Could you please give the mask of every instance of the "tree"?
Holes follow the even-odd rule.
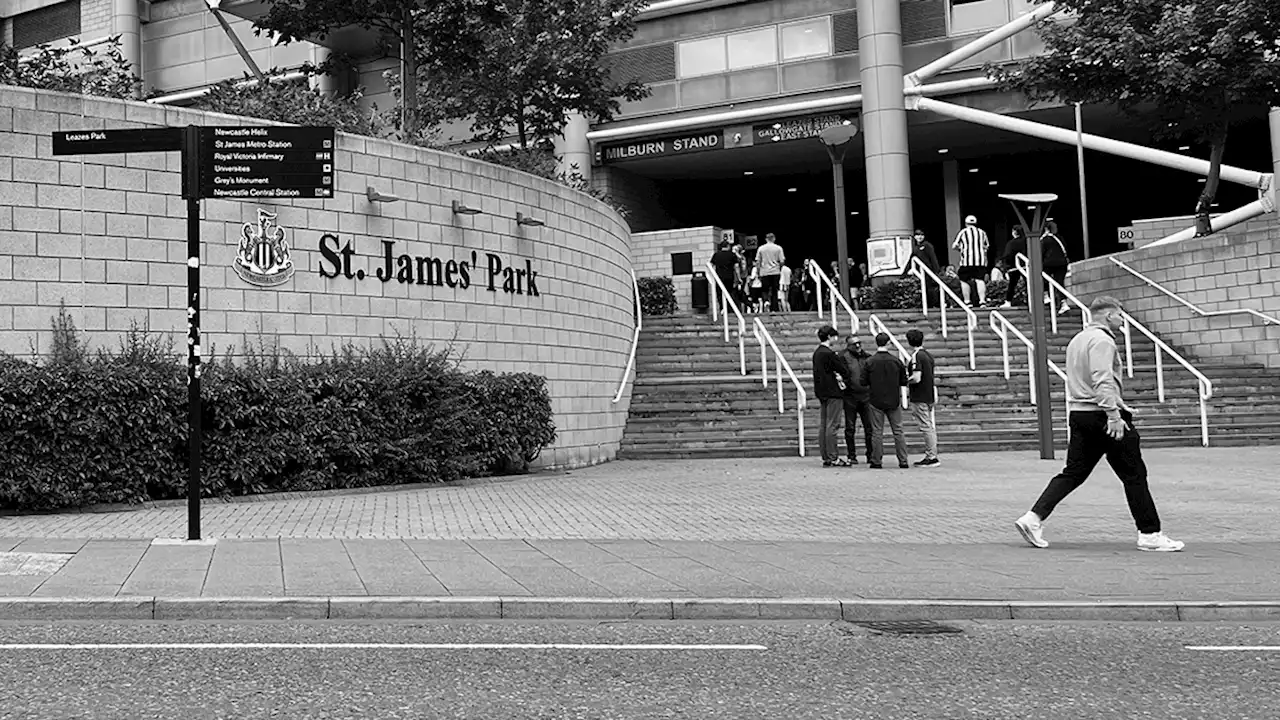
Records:
[[[614,79],[602,60],[614,45],[633,36],[635,15],[649,3],[645,0],[507,0],[495,3],[474,23],[466,40],[450,46],[426,45],[420,49],[420,64],[424,71],[418,103],[440,121],[470,118],[477,138],[494,143],[514,132],[522,149],[560,134],[568,113],[579,112],[598,120],[608,120],[620,110],[619,99],[639,100],[651,92],[638,79]],[[456,21],[456,12],[438,12],[422,16],[421,31],[434,38],[450,33],[451,27],[432,24]]]
[[[33,54],[23,57],[14,49],[0,41],[0,85],[12,85],[120,99],[134,99],[141,84],[132,65],[122,54],[119,35],[110,38],[103,48],[97,49],[82,46],[78,38],[70,38],[65,46],[39,45]]]
[[[468,63],[466,50],[475,43],[471,30],[479,27],[492,13],[496,0],[313,0],[271,0],[267,14],[255,21],[255,34],[270,33],[277,35],[277,43],[285,44],[301,40],[323,40],[333,31],[352,26],[381,33],[383,39],[379,49],[384,56],[401,60],[401,81],[406,91],[404,98],[416,98],[420,59],[423,54],[447,63],[464,64]],[[411,137],[417,133],[418,117],[416,105],[411,102],[404,104],[400,130]]]
[[[1149,122],[1155,138],[1193,138],[1210,146],[1210,171],[1196,207],[1197,236],[1211,234],[1209,211],[1218,190],[1221,164],[1231,126],[1262,107],[1280,105],[1280,3],[1276,0],[1058,0],[1057,5],[1075,16],[1070,22],[1044,20],[1037,29],[1047,48],[1045,53],[1010,66],[988,68],[989,73],[1009,88],[1026,92],[1032,101],[1059,100],[1069,103],[1115,103],[1126,113]]]

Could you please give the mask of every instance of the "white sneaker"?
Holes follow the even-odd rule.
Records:
[[[1050,545],[1042,536],[1043,528],[1040,519],[1035,513],[1029,511],[1015,521],[1015,525],[1018,530],[1027,543],[1036,548],[1046,548]]]
[[[1010,308],[1012,307],[1012,303],[1010,302],[1005,302],[998,306],[1002,309]]]
[[[1143,551],[1158,552],[1174,552],[1181,551],[1185,546],[1186,543],[1169,538],[1162,532],[1154,533],[1139,533],[1138,544],[1138,549]]]

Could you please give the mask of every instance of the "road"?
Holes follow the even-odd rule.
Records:
[[[1280,646],[1280,625],[953,622],[961,634],[892,636],[845,623],[500,623],[120,623],[0,624],[0,719],[221,718],[573,718],[1016,718],[1020,720],[1088,718],[1274,718],[1280,694],[1280,650],[1195,650],[1187,646]]]

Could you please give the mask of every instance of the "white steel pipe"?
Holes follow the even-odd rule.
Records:
[[[904,81],[906,87],[918,85],[923,81],[948,69],[1033,26],[1038,22],[1059,12],[1054,2],[1046,2],[1035,10],[1020,17],[929,63],[917,70],[905,76]]]
[[[164,96],[147,99],[147,103],[164,105],[202,97],[211,92],[211,85],[200,88]],[[267,76],[268,81],[290,81],[307,77],[308,73],[301,71],[293,71],[273,76]],[[235,83],[235,87],[240,88],[252,86],[258,83],[257,78]]]
[[[93,48],[99,45],[109,43],[114,37],[113,35],[104,36],[85,42],[73,45],[69,44],[57,45],[58,49],[80,50]],[[23,64],[34,62],[38,56],[38,48],[34,48],[30,50],[24,50],[22,55],[17,62]]]
[[[1211,218],[1210,226],[1214,233],[1264,215],[1268,212],[1266,205],[1261,199],[1242,207],[1224,214]],[[1196,228],[1192,227],[1178,232],[1149,244],[1143,247],[1152,247],[1171,244],[1195,238]]]
[[[924,97],[912,97],[907,100],[908,109],[925,110],[956,119],[1064,144],[1075,145],[1079,140],[1089,149],[1189,172],[1204,176],[1209,174],[1210,165],[1209,161],[1084,133],[1078,139],[1074,130],[1054,126],[953,104]],[[1268,175],[1227,165],[1221,165],[1221,180],[1260,189],[1267,186]]]
[[[905,88],[903,92],[905,96],[940,95],[994,88],[999,86],[998,81],[985,77],[975,77],[913,86]]]

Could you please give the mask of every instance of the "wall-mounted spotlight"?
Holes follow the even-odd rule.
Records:
[[[471,215],[483,214],[484,211],[478,208],[473,208],[469,207],[457,200],[452,200],[452,211],[454,214]]]
[[[396,202],[401,200],[400,197],[393,195],[381,193],[371,186],[367,186],[366,191],[367,200],[371,203],[379,203]]]
[[[546,225],[544,221],[527,216],[517,211],[516,216],[516,221],[518,225],[525,226],[541,226]]]

